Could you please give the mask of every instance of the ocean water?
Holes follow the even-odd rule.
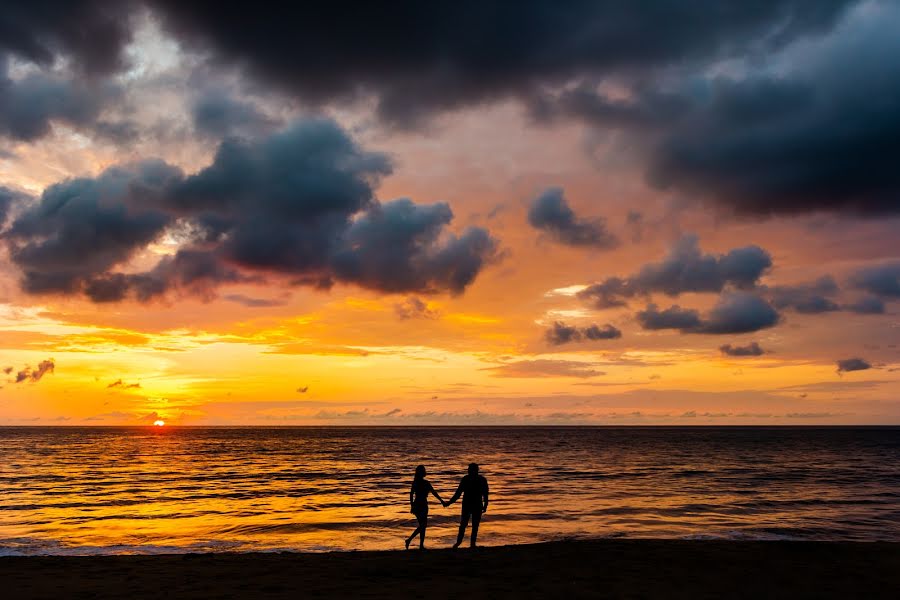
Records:
[[[568,428],[54,428],[0,428],[0,555],[25,554],[171,553],[217,551],[398,549],[415,525],[407,500],[414,467],[424,463],[435,488],[446,498],[452,494],[469,461],[479,462],[491,485],[491,501],[478,538],[484,546],[586,537],[877,540],[900,541],[900,428],[626,427]],[[454,540],[460,503],[445,509],[432,500],[428,542],[431,547],[450,546]]]

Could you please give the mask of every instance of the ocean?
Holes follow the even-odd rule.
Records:
[[[0,555],[178,553],[224,551],[319,551],[403,548],[403,539],[416,527],[407,499],[415,465],[425,464],[429,480],[444,498],[450,498],[469,462],[478,462],[490,484],[491,498],[478,539],[487,546],[577,538],[617,537],[900,541],[900,427],[490,427],[221,428],[165,427],[0,427]],[[455,539],[460,503],[445,509],[432,497],[427,546],[449,547]]]

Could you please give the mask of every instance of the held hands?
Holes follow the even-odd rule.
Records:
[[[446,508],[446,507],[450,506],[450,503],[446,501],[441,500],[442,506]]]

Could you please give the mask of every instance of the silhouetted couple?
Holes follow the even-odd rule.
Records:
[[[461,545],[470,518],[472,522],[470,541],[471,548],[475,548],[482,513],[486,511],[488,506],[488,484],[486,479],[478,473],[479,467],[475,462],[468,465],[468,474],[462,478],[458,487],[452,498],[448,502],[443,501],[426,477],[425,466],[419,465],[416,469],[410,493],[411,512],[417,517],[418,527],[405,541],[407,550],[415,536],[419,535],[420,549],[424,549],[424,544],[427,526],[428,510],[428,495],[433,494],[445,508],[451,505],[462,495],[462,509],[457,540],[453,547],[455,549]]]

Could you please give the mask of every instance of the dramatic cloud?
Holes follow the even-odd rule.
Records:
[[[223,138],[237,133],[252,134],[264,131],[274,125],[274,121],[262,113],[252,103],[237,100],[223,90],[214,89],[205,92],[193,103],[192,112],[195,129],[202,134],[217,138]]]
[[[137,251],[156,239],[174,219],[158,206],[163,196],[168,193],[173,182],[181,181],[181,171],[157,161],[109,169],[94,179],[84,178],[67,180],[47,188],[38,202],[17,217],[3,236],[9,247],[11,259],[23,272],[22,288],[29,293],[77,292],[94,277],[103,275],[111,268],[126,261]]]
[[[24,194],[15,190],[0,185],[0,232],[2,232],[7,219],[14,204],[18,202],[27,201],[28,197]]]
[[[373,191],[391,167],[386,155],[362,150],[340,127],[330,120],[307,120],[259,141],[224,140],[211,165],[190,176],[159,160],[109,168],[97,177],[68,180],[47,188],[37,202],[17,216],[3,236],[14,264],[22,270],[22,288],[29,293],[83,293],[96,302],[119,301],[131,295],[144,302],[173,288],[209,297],[219,284],[258,281],[273,274],[295,283],[327,288],[336,280],[388,292],[461,293],[496,254],[497,243],[484,228],[470,227],[457,234],[446,230],[454,215],[446,203],[420,205],[404,198],[380,204]],[[182,244],[147,272],[127,272],[118,270],[166,233]]]
[[[752,342],[748,345],[744,346],[734,346],[731,344],[726,344],[719,347],[720,351],[726,355],[735,357],[760,356],[764,354],[764,351],[757,342]]]
[[[628,300],[636,296],[647,296],[653,293],[662,293],[673,297],[686,292],[720,292],[728,285],[743,289],[754,287],[761,275],[773,265],[769,253],[757,246],[749,246],[732,250],[723,255],[703,254],[698,245],[698,237],[687,234],[677,242],[663,262],[644,265],[637,274],[624,278],[612,277],[600,283],[594,284],[579,292],[577,296],[600,309],[626,305]]]
[[[18,372],[15,378],[15,382],[19,383],[27,381],[33,382],[37,382],[41,380],[45,374],[54,372],[55,366],[53,359],[49,359],[40,362],[37,367],[33,369],[29,366]]]
[[[884,301],[876,296],[865,296],[850,304],[843,305],[843,309],[859,314],[885,314],[885,305]]]
[[[60,55],[73,62],[88,74],[108,73],[122,66],[122,48],[130,39],[130,15],[136,3],[125,0],[118,2],[109,2],[105,0],[31,0],[6,6],[0,13],[0,52],[7,51],[23,59],[45,67],[51,66]]]
[[[602,327],[594,324],[584,328],[580,328],[573,326],[569,326],[556,320],[552,325],[545,333],[545,340],[552,345],[562,345],[567,343],[580,341],[584,339],[592,341],[615,339],[621,338],[621,331],[608,323]]]
[[[528,214],[528,221],[531,226],[545,233],[558,242],[569,246],[585,246],[603,249],[615,248],[619,243],[618,239],[606,230],[605,221],[599,218],[590,220],[579,219],[571,209],[565,199],[563,189],[554,187],[546,190],[534,200]]]
[[[702,93],[685,93],[692,106],[667,125],[651,158],[651,180],[662,186],[676,186],[690,191],[703,193],[741,213],[760,215],[831,211],[871,215],[900,212],[900,177],[891,158],[900,151],[900,45],[894,24],[900,15],[896,3],[869,3],[855,11],[828,39],[784,58],[788,68],[734,78],[719,76],[708,81]]]
[[[644,310],[636,313],[636,319],[643,328],[649,330],[677,329],[684,333],[723,334],[749,333],[773,326],[779,322],[779,314],[768,302],[756,295],[743,292],[724,293],[706,318],[701,318],[700,313],[693,309],[684,309],[676,305],[661,311],[652,303]]]
[[[77,128],[90,127],[99,135],[116,139],[123,139],[133,134],[127,124],[100,121],[101,109],[120,93],[116,87],[110,84],[91,85],[55,75],[32,73],[15,80],[8,76],[6,58],[0,53],[0,135],[23,141],[32,141],[47,134],[55,121]]]
[[[837,361],[837,371],[839,374],[843,372],[850,372],[854,371],[867,370],[871,368],[871,364],[865,360],[860,358],[850,358]]]
[[[530,0],[514,4],[465,0],[438,6],[407,2],[378,6],[363,1],[310,7],[284,4],[251,10],[209,2],[177,2],[173,0],[151,0],[167,26],[178,38],[212,50],[219,59],[246,67],[250,73],[312,103],[347,98],[363,93],[377,96],[377,111],[386,122],[411,124],[434,112],[512,96],[527,97],[540,85],[564,83],[576,77],[646,70],[696,60],[704,62],[754,48],[775,48],[806,34],[828,30],[842,12],[846,1],[778,0],[752,4],[734,3],[719,8],[662,0],[644,4],[640,10],[614,2],[579,1],[562,7],[549,0]]]
[[[770,291],[773,305],[778,309],[793,308],[796,312],[804,314],[816,314],[841,310],[840,306],[830,298],[838,293],[839,289],[833,278],[827,275],[811,283],[789,286],[774,286]]]
[[[900,298],[900,262],[892,262],[862,269],[853,274],[850,279],[851,286],[877,296],[890,299]]]

